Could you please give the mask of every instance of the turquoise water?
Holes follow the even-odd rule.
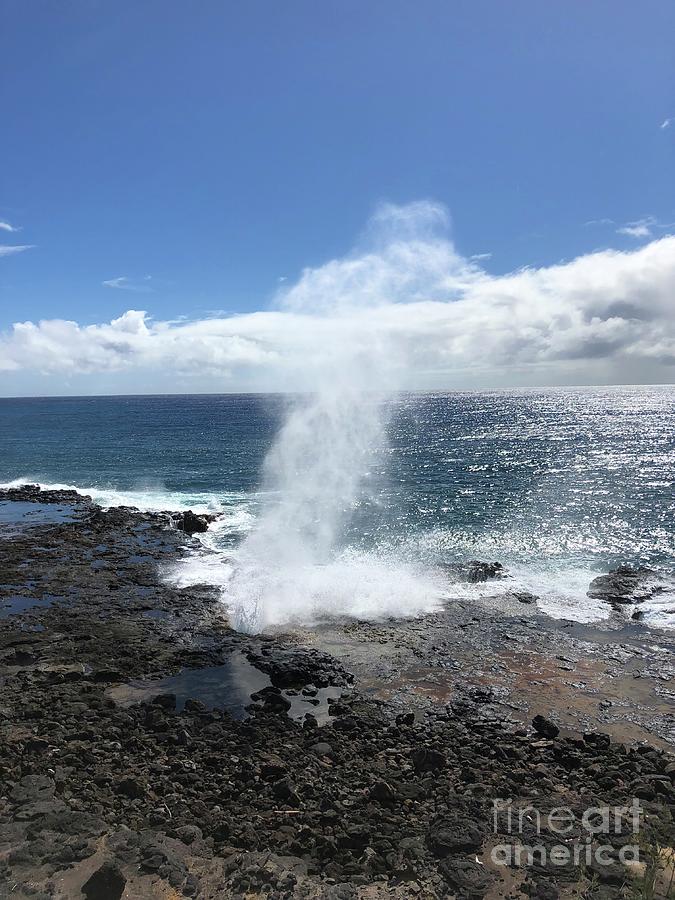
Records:
[[[621,562],[646,564],[667,570],[675,568],[675,390],[673,386],[398,395],[384,404],[388,438],[384,445],[372,448],[363,477],[364,490],[343,523],[342,547],[397,554],[420,565],[470,558],[498,559],[507,564],[523,585],[550,598],[553,608],[583,604],[589,578]],[[260,491],[262,462],[293,399],[270,396],[193,396],[23,399],[0,399],[0,481],[76,486],[108,505],[124,503],[148,508],[207,509],[224,514],[206,543],[224,557],[208,559],[209,570],[236,560],[236,547],[255,521],[264,498]]]

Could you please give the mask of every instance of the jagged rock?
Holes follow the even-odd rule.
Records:
[[[286,712],[292,708],[292,702],[281,693],[270,692],[263,694],[263,700],[265,708],[274,711]]]
[[[494,876],[482,865],[475,861],[459,857],[451,857],[442,860],[438,867],[442,876],[458,897],[465,898],[469,900],[482,900]]]
[[[288,767],[278,755],[274,754],[265,754],[260,765],[260,775],[265,780],[277,780],[286,774]]]
[[[435,856],[441,858],[465,852],[474,852],[479,850],[483,842],[484,836],[478,827],[472,822],[470,817],[465,810],[458,810],[454,815],[447,817],[434,825],[427,835],[427,844]]]
[[[383,781],[379,781],[370,788],[370,797],[379,802],[385,804],[391,803],[395,799],[395,795],[390,785]]]
[[[599,732],[587,732],[583,734],[583,739],[587,744],[591,744],[599,749],[608,749],[611,745],[611,740],[610,735]]]
[[[445,767],[447,760],[443,753],[432,749],[424,748],[420,748],[413,751],[411,758],[415,769],[419,772],[430,772],[437,771]]]
[[[145,790],[142,784],[136,779],[132,777],[128,777],[121,779],[117,786],[118,793],[131,799],[137,799],[143,797],[145,794]]]
[[[291,782],[286,778],[275,783],[272,787],[272,791],[275,797],[293,807],[298,807],[301,801]]]
[[[120,900],[124,892],[126,884],[126,879],[117,864],[111,861],[106,861],[89,878],[82,887],[82,892],[88,900]]]
[[[590,584],[587,594],[591,599],[599,599],[606,602],[619,605],[640,603],[663,589],[654,571],[645,567],[634,568],[629,565],[622,565],[607,574],[596,577]]]
[[[300,688],[310,684],[319,687],[347,685],[353,681],[353,676],[330,655],[317,650],[298,647],[264,647],[260,650],[249,649],[246,654],[247,658],[255,667],[269,675],[273,685],[279,688]]]
[[[41,489],[39,485],[33,484],[27,484],[0,490],[0,499],[21,502],[35,502],[55,504],[73,504],[90,505],[91,497],[83,495],[72,489],[61,489],[47,490]]]
[[[53,797],[55,790],[55,783],[53,779],[45,775],[27,775],[20,779],[19,783],[13,786],[10,793],[11,799],[20,804],[35,801],[43,801]]]
[[[190,510],[188,510],[172,518],[178,529],[188,534],[203,533],[207,531],[210,523],[215,519],[215,516],[205,515],[198,515]]]
[[[485,562],[477,560],[472,560],[467,565],[467,579],[471,582],[482,582],[490,579],[501,578],[505,577],[506,571],[503,565],[498,562]]]
[[[477,560],[471,560],[465,563],[441,563],[439,567],[458,580],[474,583],[484,582],[491,579],[505,578],[507,574],[505,567],[500,562],[489,562]]]
[[[408,727],[414,725],[415,721],[415,714],[411,712],[409,713],[403,713],[397,715],[395,721],[398,726],[404,726]]]
[[[519,602],[525,604],[533,604],[537,602],[538,597],[530,592],[524,591],[514,592],[513,591],[512,596]]]
[[[532,726],[537,733],[548,739],[555,739],[559,734],[559,728],[552,722],[541,715],[536,715],[532,721]]]
[[[326,742],[317,742],[310,747],[310,750],[318,756],[331,756],[333,752],[332,745]]]
[[[192,825],[186,825],[177,829],[176,832],[181,841],[187,845],[190,845],[197,841],[201,840],[203,836],[202,830],[198,826]]]
[[[167,710],[172,710],[176,708],[176,703],[177,699],[175,694],[171,693],[162,693],[155,695],[152,699],[152,704]]]

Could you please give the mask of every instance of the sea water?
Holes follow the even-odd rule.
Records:
[[[246,580],[239,575],[257,548],[253,535],[278,521],[279,557],[259,558],[264,578],[251,581],[253,625],[309,621],[340,614],[372,618],[413,615],[438,608],[455,597],[496,590],[493,583],[470,587],[445,582],[437,564],[475,559],[500,560],[512,574],[508,586],[537,594],[541,610],[553,616],[592,620],[608,615],[608,608],[586,597],[590,579],[622,562],[651,566],[670,573],[675,567],[675,387],[588,388],[452,393],[399,394],[367,401],[379,405],[377,429],[350,459],[358,476],[337,486],[337,512],[315,496],[332,464],[309,473],[316,483],[303,482],[303,466],[289,479],[271,477],[264,462],[286,422],[312,402],[306,397],[255,395],[0,399],[0,482],[74,487],[105,506],[130,505],[145,509],[191,509],[220,515],[198,551],[165,576],[181,584],[207,581],[222,586],[224,603],[246,607]],[[299,544],[286,540],[295,527],[310,537],[310,553],[283,566],[284,542],[296,554]],[[669,598],[646,609],[649,624],[675,625]],[[308,488],[299,523],[287,494]],[[300,449],[307,456],[329,453],[331,448],[311,441]],[[257,608],[261,590],[268,599],[266,612]]]

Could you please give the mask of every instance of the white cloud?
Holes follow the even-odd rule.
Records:
[[[14,255],[25,251],[32,248],[36,245],[0,245],[0,257]]]
[[[659,221],[656,217],[650,215],[629,223],[617,228],[617,233],[638,239],[643,238],[651,238],[656,230],[665,230],[673,227],[675,223],[671,222],[664,223]]]
[[[170,391],[189,378],[203,390],[312,388],[313,374],[325,365],[326,356],[348,353],[367,356],[383,346],[401,387],[579,383],[631,380],[654,381],[672,380],[675,370],[675,237],[663,237],[631,251],[602,250],[553,266],[523,269],[503,276],[491,276],[474,261],[461,256],[447,236],[437,206],[418,205],[380,213],[353,254],[304,271],[295,283],[281,287],[272,310],[186,321],[158,321],[135,309],[106,324],[84,325],[60,319],[17,323],[0,338],[0,368],[6,371],[49,373],[68,377],[82,373],[105,373],[113,381],[133,372],[139,389],[149,382]]]
[[[7,231],[5,232],[13,233],[17,232],[21,230],[21,228],[16,226],[11,225],[9,222],[4,221],[0,221],[0,230]]]
[[[135,280],[125,276],[121,276],[103,281],[102,285],[107,287],[139,293],[148,293],[152,292],[152,287],[150,286],[151,276],[147,275],[141,279]]]
[[[670,127],[674,119],[670,118],[665,118],[667,119],[664,119],[660,126],[660,130],[664,130]]]
[[[638,239],[651,237],[653,233],[653,229],[658,226],[657,220],[651,215],[635,221],[627,223],[617,229],[617,233]]]

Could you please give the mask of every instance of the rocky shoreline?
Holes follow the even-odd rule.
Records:
[[[162,580],[162,568],[193,548],[202,523],[124,508],[105,510],[73,492],[23,488],[0,492],[0,506],[6,510],[0,544],[0,898],[268,898],[491,897],[666,897],[671,885],[675,805],[671,698],[660,695],[672,670],[672,645],[663,639],[658,652],[626,629],[619,634],[544,621],[526,599],[514,597],[512,612],[457,604],[446,613],[407,623],[338,622],[316,629],[253,637],[231,631],[215,592],[206,586],[178,589]],[[522,817],[516,843],[552,850],[561,842],[554,829],[536,829],[535,819],[563,806],[574,815],[565,843],[611,846],[610,856],[557,863],[540,853],[533,864],[501,865],[493,850],[515,842],[493,805],[498,797],[536,812]],[[618,830],[590,832],[583,814],[591,807],[623,807]],[[621,848],[639,842],[641,863],[621,863]],[[636,798],[644,813],[636,838],[627,810]],[[608,681],[617,683],[618,716],[613,717]],[[581,673],[592,694],[565,685]],[[624,598],[637,575],[623,571]]]

